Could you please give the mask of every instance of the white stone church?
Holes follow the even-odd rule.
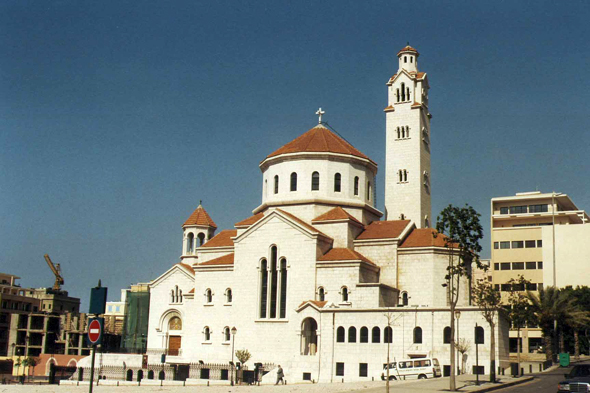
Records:
[[[262,202],[249,218],[237,217],[235,228],[218,231],[213,219],[200,204],[184,224],[181,261],[150,283],[151,298],[147,351],[167,353],[166,364],[187,366],[196,363],[230,363],[233,349],[246,349],[253,355],[247,364],[252,369],[255,363],[281,364],[290,383],[309,379],[322,382],[362,380],[380,377],[389,347],[391,360],[412,357],[436,357],[447,373],[450,365],[448,335],[450,316],[444,279],[449,256],[442,236],[433,237],[430,180],[430,114],[428,104],[429,81],[426,73],[418,71],[418,50],[406,45],[398,54],[398,72],[387,81],[388,101],[386,109],[385,215],[375,207],[377,164],[323,124],[321,118],[318,125],[268,155],[260,164],[262,175]],[[465,338],[472,345],[465,358],[467,372],[471,373],[475,364],[474,330],[476,323],[485,329],[485,344],[479,346],[479,364],[489,373],[489,328],[478,309],[470,303],[469,280],[464,280],[457,311],[458,339]],[[497,366],[506,367],[508,359],[508,325],[501,317],[496,334]]]

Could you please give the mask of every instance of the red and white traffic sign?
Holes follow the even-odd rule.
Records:
[[[89,340],[91,344],[96,345],[95,344],[99,343],[100,340],[102,335],[102,324],[101,324],[99,319],[92,319],[89,324],[88,329],[88,340]]]

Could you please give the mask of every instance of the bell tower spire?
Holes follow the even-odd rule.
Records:
[[[385,109],[386,115],[386,149],[385,200],[386,220],[412,219],[418,228],[431,227],[430,151],[430,114],[428,108],[428,92],[429,86],[426,73],[418,71],[417,59],[420,53],[408,44],[398,52],[399,71],[387,82],[388,90],[388,105]]]

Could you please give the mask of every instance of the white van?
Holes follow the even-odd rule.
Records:
[[[395,362],[389,363],[389,379],[392,380],[419,379],[433,378],[442,376],[440,365],[437,358],[417,358],[415,359],[406,359]],[[387,376],[387,365],[385,365],[381,376],[381,380],[385,380]]]

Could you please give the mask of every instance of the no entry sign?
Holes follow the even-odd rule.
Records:
[[[103,330],[103,318],[93,318],[89,320],[88,331],[88,340],[92,345],[96,345],[101,343],[102,334]]]

